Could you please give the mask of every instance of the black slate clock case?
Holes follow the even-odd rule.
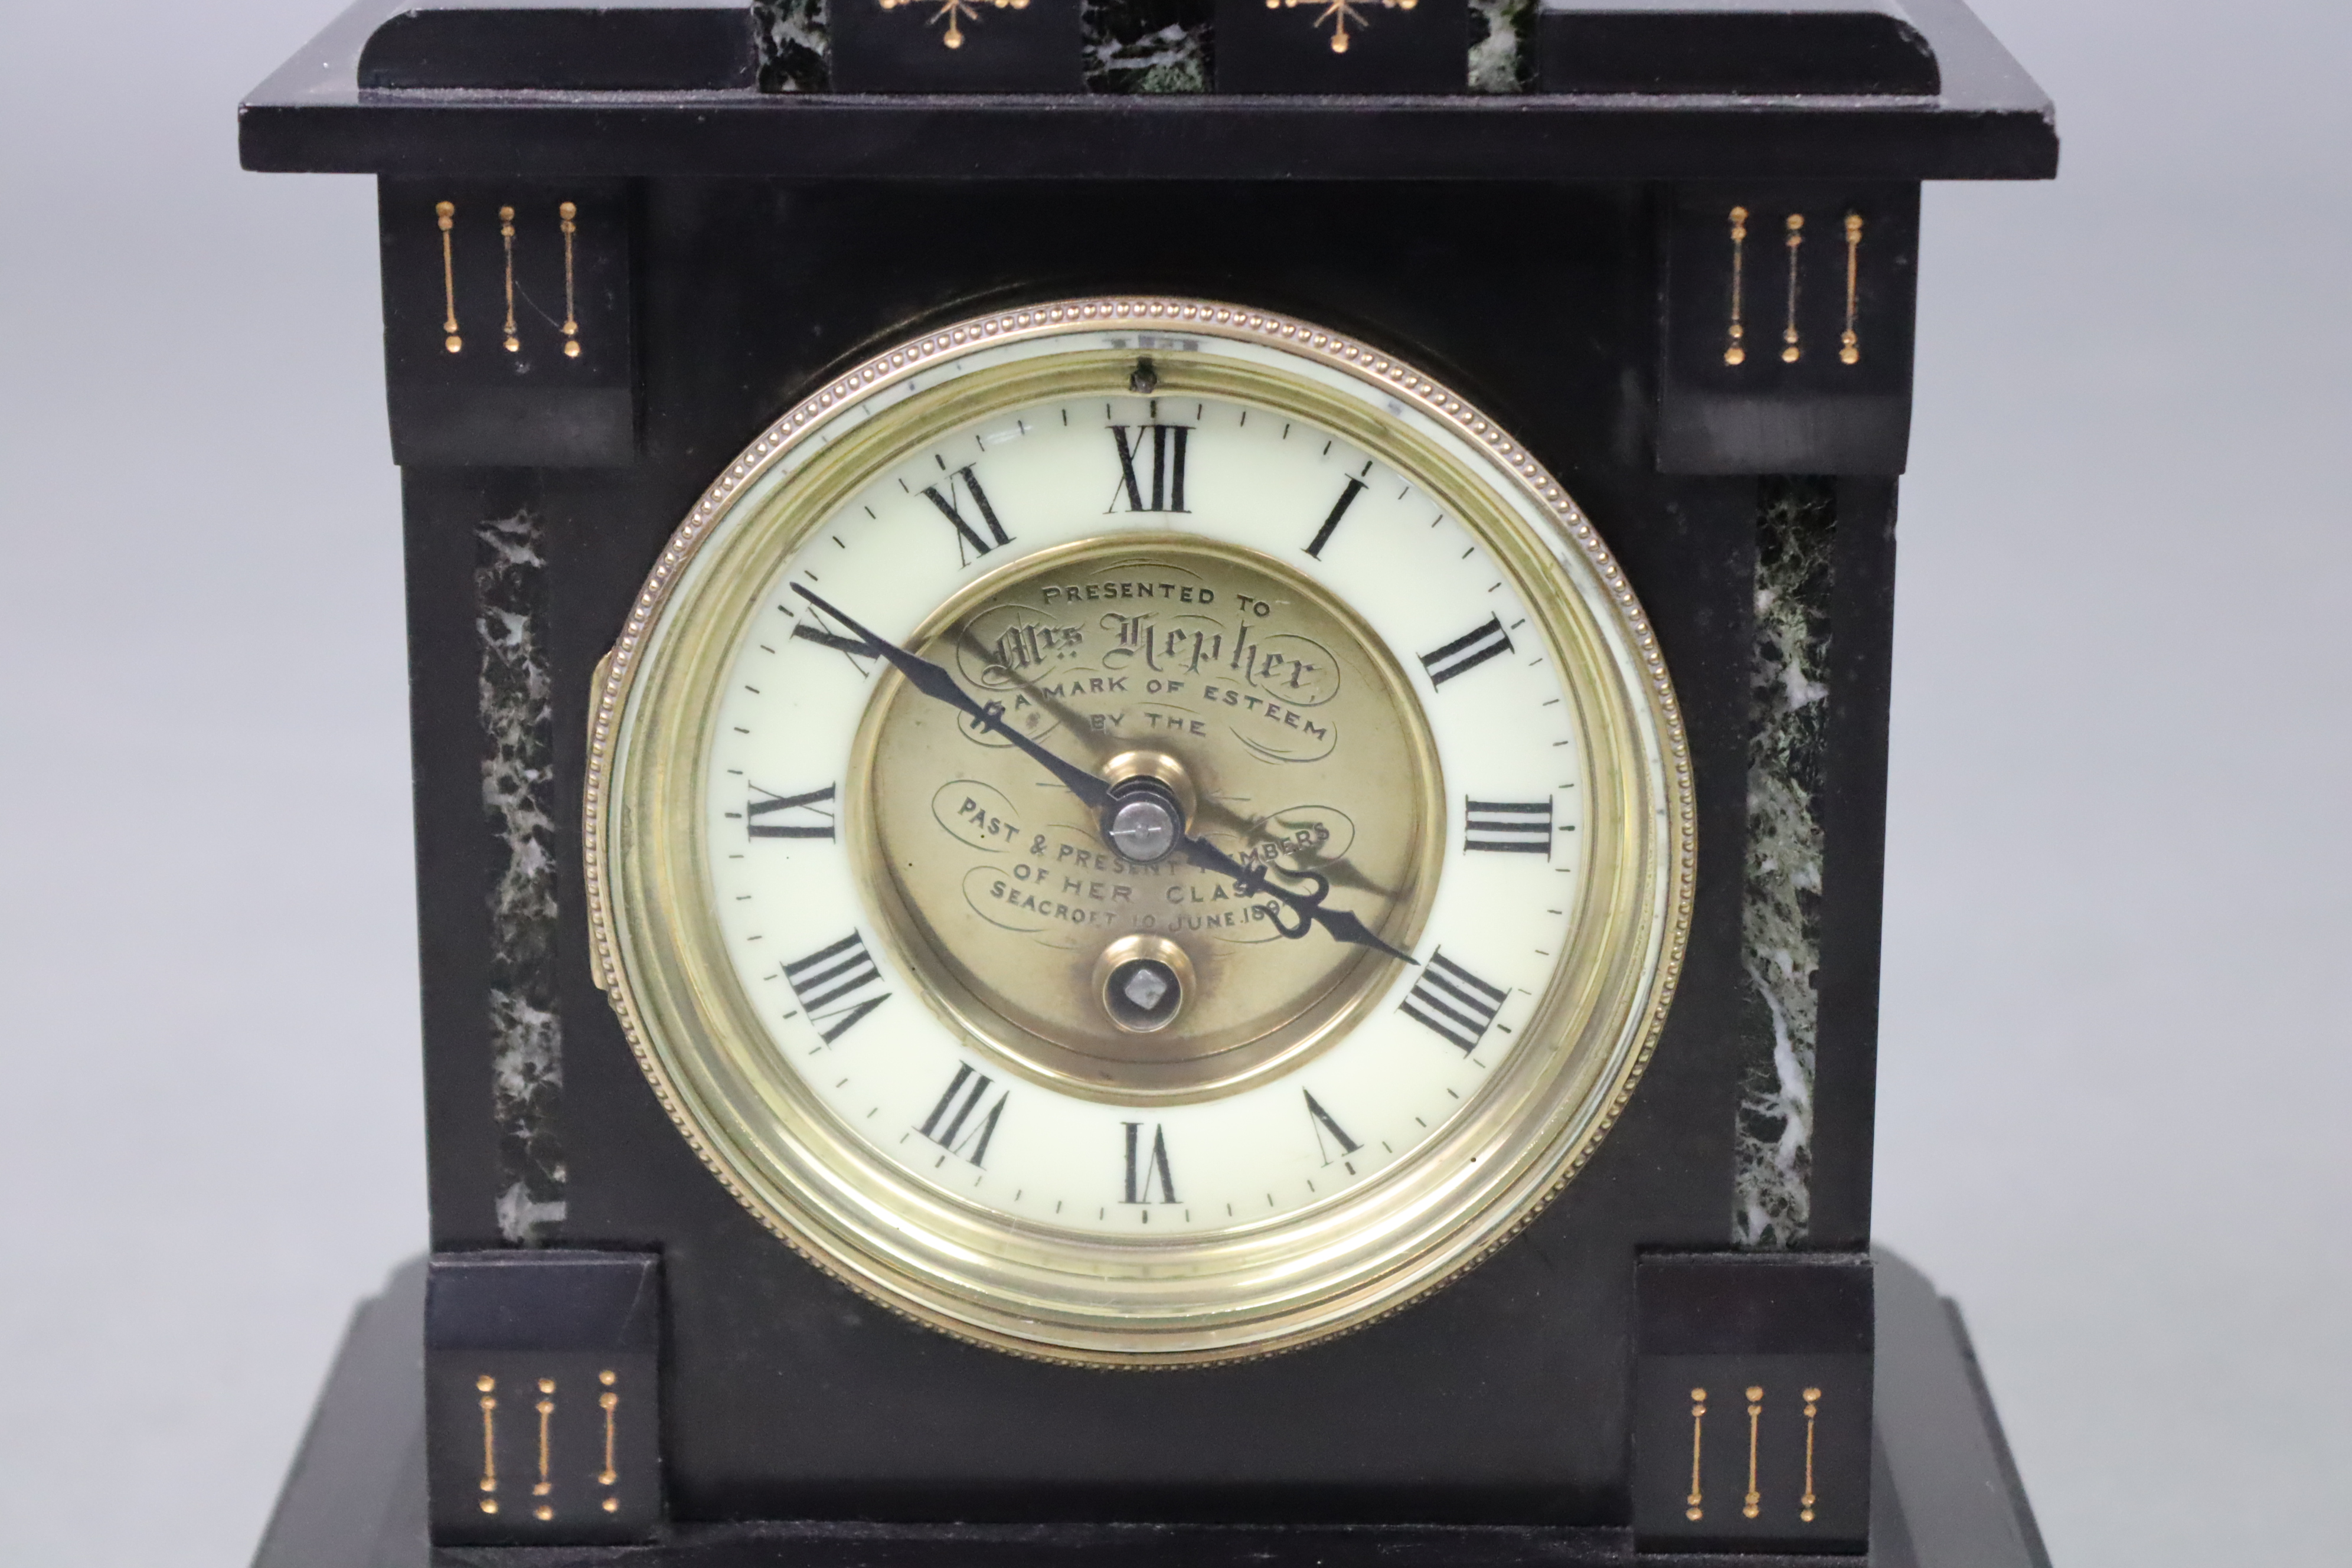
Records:
[[[1527,91],[1485,97],[1369,75],[1356,98],[1264,87],[1297,38],[1234,28],[1214,65],[1253,95],[1091,93],[1057,56],[1079,28],[1044,0],[1023,15],[1043,57],[986,56],[996,11],[966,15],[981,91],[943,91],[930,55],[896,79],[888,52],[836,59],[859,93],[761,91],[759,39],[786,33],[779,14],[706,4],[524,8],[368,0],[260,89],[242,112],[247,166],[378,174],[389,410],[404,479],[433,1247],[426,1364],[433,1532],[449,1547],[690,1539],[698,1524],[761,1520],[1269,1526],[1517,1527],[1382,1552],[1578,1562],[1643,1552],[1857,1552],[1868,1544],[1872,1482],[1870,1170],[1896,480],[1907,444],[1920,180],[2047,177],[2056,160],[2047,102],[1958,2],[1546,4],[1518,24]],[[1199,297],[1281,311],[1349,333],[1451,384],[1526,443],[1594,518],[1657,626],[1687,719],[1698,792],[1700,873],[1686,972],[1654,1065],[1588,1169],[1517,1238],[1446,1289],[1352,1335],[1256,1363],[1137,1374],[1027,1362],[915,1326],[832,1280],[766,1232],[699,1163],[656,1101],[589,973],[578,827],[591,679],[656,553],[718,470],[831,370],[932,324],[1002,306],[1103,293]],[[1780,900],[1815,964],[1810,1142],[1797,1212],[1750,1187],[1779,1126],[1756,1103],[1789,1027],[1757,973],[1774,907],[1751,772],[1791,780],[1820,857],[1819,884]],[[1799,656],[1823,695],[1790,736],[1760,697]],[[911,5],[835,26],[837,51],[930,11]],[[1264,1554],[1265,1537],[1210,1534],[1187,1561]],[[1757,612],[1803,597],[1794,655]],[[1420,14],[1366,7],[1376,33]]]

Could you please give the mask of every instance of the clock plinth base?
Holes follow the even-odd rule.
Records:
[[[427,1542],[424,1458],[424,1262],[407,1264],[355,1314],[253,1564],[259,1568],[1088,1568],[1115,1556],[1122,1568],[1223,1568],[1223,1563],[1381,1568],[1592,1568],[1639,1562],[1646,1568],[1780,1568],[1865,1562],[1877,1568],[2048,1568],[2048,1559],[1957,1310],[1915,1268],[1885,1251],[1877,1253],[1876,1448],[1871,1551],[1866,1558],[1638,1552],[1627,1530],[1506,1527],[1090,1524],[971,1525],[786,1521],[670,1524],[656,1542],[630,1547],[436,1548]]]

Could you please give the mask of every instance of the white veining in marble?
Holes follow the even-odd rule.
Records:
[[[562,1081],[562,1026],[554,1003],[553,951],[557,910],[551,683],[542,651],[544,585],[538,522],[527,512],[484,522],[477,529],[477,628],[480,652],[478,706],[486,746],[481,766],[485,811],[503,849],[503,867],[490,891],[491,984],[488,996],[494,1115],[499,1130],[502,1189],[497,1205],[500,1233],[514,1244],[542,1240],[564,1218],[564,1166],[556,1121]]]
[[[1748,801],[1748,841],[1743,917],[1743,964],[1760,1011],[1744,1079],[1739,1110],[1734,1236],[1742,1245],[1780,1248],[1802,1241],[1810,1223],[1819,947],[1818,904],[1822,884],[1823,835],[1817,813],[1829,693],[1824,682],[1833,521],[1827,491],[1793,485],[1767,503],[1759,528]]]
[[[1531,63],[1529,48],[1534,0],[1468,0],[1474,37],[1468,56],[1468,81],[1472,92],[1505,94],[1525,91]]]

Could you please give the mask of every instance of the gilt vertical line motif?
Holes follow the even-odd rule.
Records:
[[[478,1402],[481,1415],[482,1461],[478,1488],[484,1494],[495,1494],[499,1486],[495,1460],[495,1417],[498,1403],[495,1394],[496,1380],[487,1374],[477,1378]],[[495,1515],[499,1506],[495,1495],[486,1495],[480,1500],[479,1507],[482,1513]]]
[[[1692,1416],[1691,1468],[1690,1487],[1686,1499],[1685,1517],[1695,1522],[1704,1518],[1702,1478],[1703,1425],[1706,1410],[1706,1391],[1703,1386],[1691,1389]]]
[[[496,1205],[500,1235],[511,1245],[549,1241],[564,1217],[564,1164],[559,1129],[562,1043],[554,971],[558,857],[551,678],[545,658],[546,591],[540,522],[525,512],[483,522],[477,529],[476,578],[479,717],[486,744],[481,766],[484,809],[501,852],[500,868],[490,890],[489,1037],[494,1116],[499,1129],[501,1188]]]
[[[564,338],[563,353],[567,358],[578,358],[581,353],[575,300],[575,249],[577,206],[572,201],[564,201],[559,206],[560,226],[563,246],[565,317],[561,331]]]
[[[1745,207],[1735,205],[1729,212],[1731,259],[1728,340],[1724,354],[1724,363],[1732,366],[1743,364],[1746,359],[1744,310],[1744,256],[1748,212]]]
[[[1801,359],[1802,353],[1798,321],[1801,274],[1800,257],[1804,239],[1804,217],[1799,214],[1790,214],[1786,220],[1786,244],[1788,258],[1786,319],[1781,356],[1784,363],[1796,363]]]
[[[1846,248],[1844,321],[1839,358],[1843,364],[1850,366],[1859,363],[1861,355],[1857,329],[1858,307],[1858,254],[1864,228],[1864,220],[1858,213],[1848,212],[1844,220]]]
[[[1807,1522],[1814,1521],[1817,1499],[1814,1481],[1815,1428],[1822,1392],[1821,1388],[1809,1386],[1802,1391],[1804,1402],[1803,1411],[1806,1420],[1804,1487],[1801,1500],[1801,1521]]]
[[[614,1388],[616,1374],[613,1370],[604,1370],[598,1374],[604,1390],[599,1394],[599,1404],[604,1418],[603,1467],[597,1477],[598,1485],[609,1489],[600,1504],[604,1512],[617,1512],[620,1501],[608,1491],[618,1480],[615,1459],[616,1432],[616,1412],[620,1398]]]
[[[541,1397],[536,1402],[535,1410],[538,1416],[538,1479],[532,1489],[534,1498],[544,1499],[551,1495],[552,1484],[551,1470],[551,1424],[556,1406],[552,1396],[556,1390],[554,1380],[542,1378],[537,1384]],[[533,1508],[533,1516],[543,1522],[552,1519],[552,1505],[542,1501]]]
[[[499,208],[504,258],[504,292],[505,307],[503,348],[509,353],[518,353],[520,347],[514,309],[515,291],[514,274],[514,244],[515,240],[514,210],[510,205]]]
[[[435,204],[440,238],[445,301],[445,349],[454,354],[462,351],[463,343],[455,306],[453,236],[455,207],[453,203],[446,200]]]
[[[1750,694],[1747,842],[1742,918],[1742,962],[1750,992],[1740,1024],[1746,1063],[1738,1110],[1733,1237],[1742,1246],[1780,1248],[1802,1243],[1808,1234],[1818,1006],[1815,989],[1825,847],[1820,816],[1830,697],[1826,682],[1835,531],[1834,490],[1826,480],[1770,480],[1759,495]]]
[[[1764,1391],[1760,1386],[1750,1385],[1747,1390],[1748,1424],[1748,1483],[1742,1508],[1743,1517],[1752,1520],[1759,1516],[1761,1499],[1758,1482],[1759,1438]]]

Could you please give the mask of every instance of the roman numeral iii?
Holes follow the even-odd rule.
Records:
[[[1439,952],[1433,953],[1399,1009],[1467,1054],[1475,1050],[1507,997],[1507,992],[1484,982]]]
[[[972,1116],[992,1086],[992,1079],[961,1062],[955,1076],[918,1131],[920,1135],[977,1168],[984,1168],[984,1158],[1009,1096],[1009,1090],[1000,1093],[995,1101],[976,1122]]]
[[[835,816],[830,806],[835,798],[835,787],[829,785],[819,790],[787,796],[751,786],[761,797],[749,801],[744,814],[750,838],[818,839],[833,842],[836,837]],[[780,820],[762,822],[761,817],[776,817]]]
[[[1513,646],[1498,617],[1490,616],[1486,624],[1421,657],[1433,686],[1441,688],[1445,682],[1477,667],[1503,653],[1511,652]]]
[[[1465,799],[1465,850],[1534,854],[1549,857],[1553,837],[1553,802],[1549,799],[1533,803],[1502,803]]]
[[[1137,427],[1110,426],[1120,470],[1120,485],[1115,489],[1108,511],[1117,511],[1123,497],[1128,511],[1186,512],[1184,490],[1186,455],[1191,426],[1154,424]]]
[[[926,487],[922,492],[952,527],[957,536],[960,563],[968,565],[971,561],[1012,542],[994,511],[971,465],[949,474],[945,492],[937,484]],[[967,519],[958,504],[965,500],[978,514],[985,533]]]
[[[1162,1127],[1153,1124],[1148,1146],[1141,1140],[1141,1123],[1124,1122],[1125,1175],[1123,1204],[1133,1205],[1178,1202]]]
[[[813,1026],[818,1026],[824,1041],[832,1043],[887,999],[888,992],[858,999],[855,994],[880,981],[880,974],[859,933],[855,932],[783,968],[784,975]]]

